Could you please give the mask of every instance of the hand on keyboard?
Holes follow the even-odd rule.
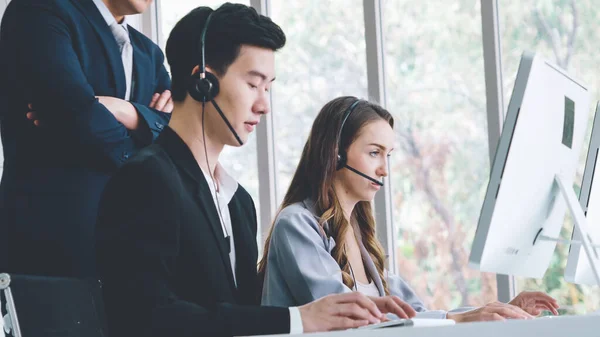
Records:
[[[557,310],[559,307],[558,302],[553,298],[546,294],[542,292],[532,292],[526,291],[522,292],[511,301],[508,303],[518,307],[530,314],[536,316],[542,313],[542,311],[547,310],[551,312],[555,315],[559,315]]]
[[[483,321],[492,321],[510,319],[530,319],[534,317],[515,305],[498,302],[493,302],[481,307],[470,311],[459,313],[448,313],[447,318],[456,321],[457,323]]]

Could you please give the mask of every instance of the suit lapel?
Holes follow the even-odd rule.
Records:
[[[210,230],[212,236],[218,247],[220,258],[225,268],[230,285],[233,291],[235,288],[229,253],[224,239],[224,235],[214,200],[211,193],[207,182],[202,172],[188,146],[168,125],[161,133],[156,142],[164,146],[174,163],[185,172],[190,179],[192,186],[191,186],[195,201],[198,206],[202,211],[206,220],[207,226]]]
[[[229,209],[232,222],[232,228],[235,240],[234,241],[236,253],[236,272],[238,289],[245,294],[257,294],[256,288],[259,286],[255,284],[254,280],[256,277],[256,263],[257,259],[256,250],[256,239],[251,230],[248,222],[252,220],[245,217],[247,213],[241,202],[238,198],[234,197],[229,205]],[[245,303],[248,304],[255,304],[259,302]],[[257,297],[252,299],[256,301]]]
[[[235,289],[231,264],[229,257],[229,252],[224,238],[224,234],[214,201],[207,182],[202,175],[202,178],[196,192],[196,200],[205,216],[208,221],[210,229],[219,248],[220,255],[223,263],[224,263],[226,272],[232,289]]]
[[[126,86],[125,74],[120,52],[119,47],[109,27],[96,6],[91,0],[87,0],[83,1],[72,1],[72,3],[82,11],[96,32],[103,46],[112,71],[116,93],[116,97],[124,98],[125,94]]]

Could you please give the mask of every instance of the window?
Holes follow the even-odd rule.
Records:
[[[282,201],[296,168],[313,122],[321,107],[329,101],[339,96],[351,95],[367,99],[366,55],[365,50],[363,8],[362,1],[357,0],[315,1],[291,0],[287,1],[272,1],[272,20],[280,25],[286,34],[287,44],[276,56],[276,83],[273,88],[273,102],[275,146],[276,156],[277,189],[278,204]]]
[[[398,146],[390,158],[393,218],[396,231],[396,258],[399,272],[420,296],[429,309],[451,309],[463,305],[479,306],[497,299],[496,275],[472,270],[467,264],[489,174],[489,161],[480,2],[461,0],[410,1],[404,0],[382,0],[382,9],[387,108],[394,115]]]
[[[580,1],[547,0],[541,1],[525,0],[518,3],[511,1],[500,1],[499,5],[503,82],[504,80],[505,109],[508,105],[521,55],[525,51],[532,51],[555,63],[588,85],[591,90],[591,106],[595,107],[595,98],[599,97],[597,84],[600,80],[600,60],[597,55],[597,42],[599,38],[596,2],[588,0]],[[569,246],[559,243],[543,280],[533,279],[517,278],[518,290],[537,290],[546,292],[558,300],[564,312],[571,314],[581,314],[599,309],[600,293],[595,287],[581,286],[564,281],[564,272],[568,254]],[[586,158],[594,112],[591,108],[589,126],[582,151],[580,164],[575,181],[575,189],[579,191]],[[570,239],[573,226],[571,219],[568,215],[560,235],[564,239]]]
[[[255,203],[259,224],[260,222],[259,205],[260,203],[258,191],[258,173],[256,143],[256,134],[252,133],[246,143],[241,147],[226,147],[222,153],[219,160],[228,173],[234,177],[251,195]],[[215,9],[227,1],[213,0],[167,0],[159,2],[159,19],[161,24],[162,38],[159,42],[162,49],[165,50],[165,46],[170,32],[176,23],[191,10],[199,6],[207,6]],[[247,1],[232,1],[249,5],[249,0]]]

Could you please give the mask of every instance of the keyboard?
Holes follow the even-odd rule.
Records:
[[[391,320],[375,324],[371,324],[356,329],[367,330],[395,327],[415,327],[438,326],[446,326],[455,324],[455,320],[444,319],[418,318],[414,318],[410,319],[399,319]]]

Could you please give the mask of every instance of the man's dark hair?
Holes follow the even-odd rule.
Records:
[[[206,65],[210,67],[217,76],[223,76],[231,64],[237,59],[242,45],[248,45],[270,49],[275,51],[283,47],[286,41],[285,35],[281,28],[268,17],[258,14],[254,8],[239,4],[226,3],[214,11],[208,7],[199,7],[194,9],[180,20],[175,26],[171,32],[166,45],[166,54],[171,70],[172,83],[171,88],[173,101],[184,101],[187,92],[186,83],[194,67],[200,64],[201,59],[200,42],[201,33],[209,14],[213,12],[207,31],[205,39],[205,57]]]

